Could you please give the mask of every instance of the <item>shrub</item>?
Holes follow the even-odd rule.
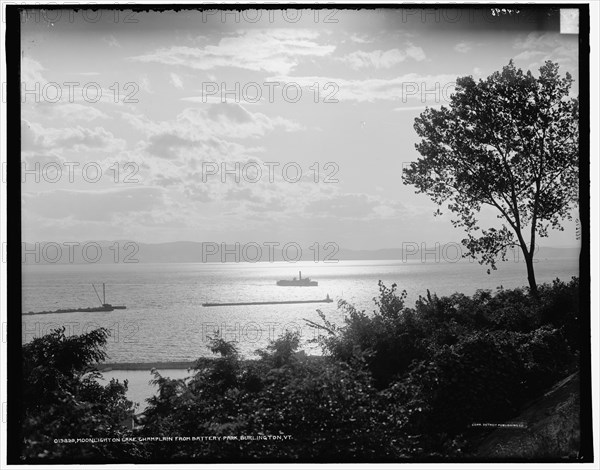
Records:
[[[338,327],[327,321],[323,314],[318,312],[325,324],[308,323],[330,333],[319,340],[323,349],[336,360],[347,363],[364,364],[356,358],[364,358],[364,363],[372,375],[378,388],[384,388],[395,376],[404,372],[413,360],[421,359],[427,354],[428,340],[424,321],[412,310],[404,308],[405,290],[398,297],[395,283],[389,288],[379,281],[380,298],[374,300],[379,310],[370,316],[341,299],[337,306],[345,312],[344,326]]]
[[[100,457],[116,459],[138,455],[131,445],[99,443],[82,444],[54,443],[55,439],[65,439],[81,437],[117,437],[129,435],[129,430],[121,423],[132,419],[133,403],[126,399],[127,384],[112,380],[104,387],[96,381],[101,375],[95,368],[95,363],[105,360],[104,347],[109,334],[108,330],[101,328],[79,336],[64,336],[64,326],[23,346],[23,400],[22,433],[24,442],[23,457],[26,461],[44,460],[81,461]]]
[[[474,422],[502,422],[517,414],[522,407],[548,387],[575,370],[578,354],[578,281],[540,286],[537,301],[521,289],[478,290],[472,297],[461,294],[440,297],[429,292],[410,308],[404,305],[406,293],[379,283],[379,292],[372,315],[340,300],[338,306],[345,314],[341,327],[329,322],[321,312],[322,328],[329,333],[320,340],[325,357],[299,357],[300,335],[288,332],[258,351],[258,360],[242,359],[235,344],[214,337],[208,347],[216,357],[197,359],[187,379],[173,380],[154,371],[153,383],[158,387],[135,432],[142,436],[217,436],[222,440],[186,442],[147,442],[132,449],[120,444],[118,449],[106,444],[73,447],[47,444],[50,437],[79,435],[114,436],[128,432],[119,423],[132,410],[125,396],[126,385],[114,381],[102,388],[91,365],[104,359],[105,329],[69,339],[59,330],[24,347],[26,419],[25,433],[30,457],[75,457],[116,456],[120,453],[157,461],[191,459],[201,462],[281,462],[314,461],[324,462],[385,461],[461,458],[469,448],[469,425]],[[240,436],[252,436],[253,440],[242,440]]]
[[[540,297],[538,301],[521,289],[491,291],[479,290],[471,297],[460,294],[442,297],[429,293],[417,301],[414,309],[403,307],[401,298],[395,298],[395,284],[389,290],[380,284],[379,310],[370,316],[341,301],[340,306],[346,313],[343,326],[339,327],[331,324],[322,316],[328,336],[321,341],[324,349],[336,360],[351,365],[362,365],[353,358],[365,355],[364,367],[373,377],[382,394],[393,406],[394,421],[407,446],[403,451],[414,457],[451,456],[460,455],[462,438],[471,423],[484,421],[501,422],[516,414],[523,405],[576,368],[577,349],[574,345],[578,340],[567,327],[576,316],[577,304],[574,300],[577,284],[574,279],[567,285],[556,280],[552,286],[540,286]],[[552,323],[543,323],[551,318],[550,312],[559,312]]]
[[[391,415],[384,406],[369,374],[343,364],[327,360],[298,361],[295,354],[299,344],[299,335],[292,333],[286,333],[259,352],[260,359],[255,361],[241,361],[232,348],[218,348],[228,354],[210,361],[199,361],[203,364],[189,380],[172,380],[155,373],[155,382],[159,387],[158,395],[151,399],[143,421],[142,435],[229,436],[290,436],[281,441],[261,440],[245,441],[233,439],[214,442],[171,444],[154,443],[146,445],[149,458],[173,458],[185,456],[202,461],[335,461],[353,459],[376,460],[395,455],[398,446],[389,444],[401,439],[390,434],[390,426],[382,426]],[[226,382],[222,380],[224,367],[228,370]]]

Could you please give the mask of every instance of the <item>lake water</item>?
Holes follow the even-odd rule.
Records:
[[[147,399],[155,395],[158,391],[158,387],[150,382],[154,377],[150,370],[112,370],[103,372],[103,377],[98,381],[103,385],[107,385],[111,378],[117,379],[121,382],[128,381],[127,398],[133,402],[135,406],[135,413],[143,412],[148,407]],[[186,369],[159,369],[159,373],[164,377],[168,377],[172,379],[184,379],[193,375],[193,371],[190,372]]]
[[[470,295],[480,288],[493,289],[501,285],[506,288],[527,285],[525,263],[506,262],[499,265],[499,269],[488,276],[485,267],[464,260],[456,263],[443,262],[396,261],[341,261],[337,263],[214,263],[79,265],[49,265],[23,266],[23,312],[97,306],[98,300],[90,284],[106,282],[106,301],[114,305],[126,305],[128,309],[109,312],[51,314],[23,316],[23,343],[64,325],[68,334],[79,334],[101,326],[112,331],[107,345],[108,359],[110,363],[189,361],[211,354],[207,347],[209,336],[218,328],[225,339],[237,341],[241,352],[248,357],[287,329],[300,329],[303,349],[315,355],[319,350],[307,341],[319,335],[316,329],[307,327],[304,319],[320,321],[315,309],[321,309],[330,320],[339,323],[343,316],[337,309],[337,303],[282,305],[202,307],[203,302],[228,302],[323,299],[329,294],[335,301],[342,298],[369,312],[374,308],[372,298],[378,294],[378,279],[389,285],[395,282],[408,292],[407,305],[412,306],[419,295],[426,295],[427,288],[441,296],[459,291]],[[578,259],[540,259],[536,265],[537,282],[549,282],[556,278],[567,280],[578,273]],[[275,280],[296,277],[299,272],[320,282],[318,287],[278,287]]]

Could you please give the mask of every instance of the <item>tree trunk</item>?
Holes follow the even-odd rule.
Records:
[[[534,298],[538,299],[538,293],[537,284],[535,278],[534,268],[533,261],[533,250],[529,253],[525,252],[524,255],[527,269],[528,279],[531,294]]]

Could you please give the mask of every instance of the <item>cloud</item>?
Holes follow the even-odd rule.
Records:
[[[473,72],[474,79],[482,76],[483,75],[483,71],[482,69],[478,67],[474,67]]]
[[[377,201],[364,194],[343,194],[321,200],[317,200],[312,202],[305,208],[307,213],[327,217],[332,216],[338,218],[357,218],[362,219],[367,218],[373,215],[375,206],[377,205]]]
[[[67,218],[85,221],[109,221],[113,215],[150,210],[157,208],[163,204],[163,192],[162,188],[138,187],[125,187],[125,188],[94,190],[71,190],[61,189],[32,193],[23,194],[23,208],[50,219],[63,219]]]
[[[384,218],[397,217],[404,211],[404,207],[399,203],[395,201],[390,201],[378,196],[370,195],[362,193],[339,193],[329,196],[317,198],[308,203],[304,209],[305,216],[315,216],[336,219],[380,219]]]
[[[524,36],[518,36],[513,43],[513,48],[523,50],[545,49],[548,50],[556,48],[558,46],[563,44],[563,42],[560,34],[556,33],[548,33],[532,32]]]
[[[223,37],[217,45],[207,45],[203,47],[173,46],[169,48],[161,48],[151,53],[133,57],[130,59],[143,62],[154,62],[170,65],[184,66],[199,70],[209,70],[219,67],[232,67],[274,73],[286,74],[296,67],[302,58],[326,57],[335,50],[335,45],[322,45],[315,41],[320,34],[316,31],[301,29],[273,29],[267,30],[257,29],[241,31],[238,35]]]
[[[394,49],[385,51],[377,50],[367,52],[359,50],[351,53],[341,58],[340,60],[350,65],[352,69],[369,68],[390,68],[410,58],[416,61],[423,61],[426,57],[424,51],[419,47],[409,44],[404,50]]]
[[[539,56],[543,56],[547,54],[546,53],[541,51],[537,51],[533,50],[534,51],[524,51],[514,56],[513,58],[515,61],[522,60],[527,61]]]
[[[183,184],[183,193],[185,197],[189,200],[196,202],[200,202],[204,203],[211,202],[214,201],[209,188],[206,184],[201,184],[194,180],[191,179]]]
[[[419,106],[411,106],[394,108],[394,111],[400,112],[407,111],[425,110],[426,106],[424,103],[423,105]]]
[[[525,36],[520,36],[516,38],[513,44],[513,48],[520,52],[514,56],[515,61],[528,61],[532,60],[536,60],[525,65],[531,69],[538,69],[546,60],[552,60],[571,69],[574,73],[577,69],[578,53],[578,36],[565,34],[532,32]]]
[[[135,102],[137,91],[131,92],[132,84],[122,84],[120,89],[105,89],[98,83],[92,80],[82,82],[62,79],[50,80],[43,73],[49,71],[39,61],[25,56],[21,61],[21,82],[25,91],[22,102],[24,105],[46,103],[52,104],[61,103],[85,103],[92,104],[107,103],[121,105],[126,98],[128,103]],[[149,82],[146,77],[142,77],[141,83],[132,83],[137,90],[147,85],[149,89]],[[74,75],[89,76],[101,75],[97,72],[79,72]]]
[[[25,120],[21,120],[21,138],[23,151],[34,150],[54,150],[58,149],[67,150],[78,150],[101,149],[106,150],[122,148],[125,144],[121,139],[117,139],[111,132],[107,131],[102,127],[89,128],[78,126],[59,128],[46,128],[39,124]]]
[[[464,41],[459,43],[454,46],[454,50],[460,53],[465,54],[472,50],[473,48],[473,44],[469,42],[464,42]]]
[[[359,44],[363,44],[372,43],[374,40],[366,35],[360,35],[355,33],[350,36],[351,41]]]
[[[109,36],[105,36],[101,39],[110,47],[122,47],[121,45],[113,35],[107,35]]]
[[[259,112],[250,112],[241,105],[236,103],[209,104],[198,108],[186,108],[172,121],[152,121],[143,116],[123,113],[123,117],[132,125],[145,133],[147,143],[146,150],[153,155],[172,158],[178,149],[199,149],[205,146],[216,148],[225,152],[231,151],[229,144],[231,140],[263,137],[266,133],[276,130],[291,132],[301,130],[302,126],[292,121],[278,116],[271,117]]]
[[[170,73],[170,83],[175,87],[181,89],[183,88],[183,84],[182,80],[178,75],[174,73]]]
[[[108,119],[109,116],[97,108],[93,106],[75,103],[54,103],[40,102],[36,108],[39,114],[49,118],[63,120],[78,122],[89,122],[98,119]]]
[[[202,203],[211,202],[220,208],[219,212],[222,216],[227,213],[236,214],[239,219],[250,218],[256,216],[250,212],[258,211],[260,207],[264,212],[269,207],[274,207],[290,196],[288,191],[283,191],[282,184],[290,184],[278,182],[272,184],[267,181],[268,176],[264,174],[259,175],[251,170],[257,167],[265,169],[264,163],[254,157],[235,161],[209,162],[218,166],[217,174],[210,173],[206,174],[205,168],[198,171],[188,171],[182,178],[183,182],[180,186],[184,195],[187,199]],[[246,178],[255,179],[256,183],[247,183]],[[247,162],[254,164],[250,169],[246,169]],[[210,170],[217,168],[211,165]]]
[[[83,147],[92,148],[105,148],[110,146],[114,141],[114,136],[111,132],[107,131],[102,127],[96,127],[92,129],[78,126],[64,129],[49,129],[45,136],[46,144],[52,147],[58,147],[79,148]]]
[[[151,94],[154,93],[151,86],[150,81],[150,80],[147,75],[142,75],[138,81],[138,85],[140,89],[146,92]]]
[[[359,80],[314,76],[279,76],[269,77],[268,81],[276,81],[284,83],[296,83],[303,87],[311,87],[317,82],[322,89],[327,91],[330,100],[364,102],[372,102],[380,100],[409,102],[417,100],[429,104],[443,104],[448,102],[450,94],[454,92],[456,79],[460,74],[423,75],[415,73],[411,73],[387,79],[371,79]]]
[[[45,69],[40,62],[28,57],[24,57],[21,61],[21,82],[27,83],[27,89],[33,89],[33,84],[37,83],[41,84],[47,82],[42,73]]]
[[[257,194],[249,187],[243,188],[232,187],[234,188],[229,188],[225,196],[225,199],[231,201],[246,201],[258,203],[262,203],[265,202],[264,199]]]
[[[147,151],[151,154],[168,158],[172,156],[176,155],[178,149],[183,148],[192,148],[196,145],[193,140],[183,138],[173,133],[166,132],[150,136],[147,142]]]
[[[211,94],[206,93],[200,96],[193,96],[180,98],[179,100],[193,103],[214,104],[238,103],[247,106],[251,106],[264,103],[266,99],[262,96],[263,92],[261,90],[261,96],[256,95],[252,96],[246,96],[243,92],[237,93],[233,96],[225,93]],[[268,91],[263,94],[268,95]],[[251,101],[247,101],[249,97]]]
[[[205,126],[207,132],[214,135],[232,138],[262,137],[268,132],[278,129],[287,132],[294,132],[302,129],[301,125],[279,116],[271,117],[259,112],[251,112],[245,109],[242,105],[235,103],[218,104],[210,105],[206,108],[199,108],[189,109],[183,112],[185,119],[194,124],[201,126]]]
[[[219,175],[210,178],[209,182],[203,181],[203,163],[208,162],[218,165],[234,162],[243,166],[247,162],[256,161],[255,154],[264,153],[263,147],[248,144],[244,139],[255,140],[273,131],[294,131],[301,128],[298,124],[280,117],[251,112],[238,104],[210,104],[197,108],[186,108],[173,119],[164,121],[154,121],[141,114],[121,113],[121,118],[142,133],[143,137],[138,143],[128,160],[140,162],[140,176],[146,184],[167,187],[188,201],[195,203],[211,202],[215,199],[224,201],[228,199],[226,192],[227,186],[220,183]]]

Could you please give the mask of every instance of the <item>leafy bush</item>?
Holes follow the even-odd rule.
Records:
[[[527,392],[527,399],[532,399],[538,394],[561,378],[565,377],[576,368],[577,355],[570,347],[562,329],[553,328],[548,325],[540,328],[529,334],[526,341],[520,347],[518,352],[525,369],[523,382]]]
[[[534,298],[521,288],[509,290],[499,288],[495,294],[488,290],[479,290],[471,297],[457,293],[441,298],[429,292],[426,297],[419,297],[414,308],[404,307],[405,291],[397,296],[395,283],[390,289],[379,282],[380,298],[375,300],[378,310],[369,315],[344,301],[339,301],[339,307],[345,314],[343,326],[331,324],[319,311],[323,324],[308,322],[329,334],[319,340],[323,349],[337,360],[351,363],[353,357],[364,355],[367,359],[366,364],[378,387],[383,388],[409,371],[412,364],[429,358],[442,348],[454,345],[477,333],[507,332],[529,334],[546,325],[553,326],[560,330],[561,339],[555,345],[569,362],[578,349],[578,282],[575,277],[568,285],[557,280],[550,286],[546,284],[539,286],[539,300]]]
[[[580,327],[580,316],[579,318],[580,305],[579,301],[580,297],[579,278],[573,277],[567,284],[557,279],[551,285],[545,284],[540,287],[540,315],[542,324],[548,324],[563,330],[570,348],[575,351],[579,351]]]
[[[578,283],[574,278],[568,285],[557,280],[553,284],[540,286],[538,300],[522,289],[505,290],[500,287],[495,294],[488,290],[479,290],[471,298],[459,293],[441,298],[429,292],[417,300],[414,309],[404,307],[405,293],[396,296],[396,284],[389,289],[380,282],[380,296],[375,304],[380,308],[369,315],[342,301],[339,306],[346,313],[342,327],[332,324],[321,314],[324,325],[319,325],[330,334],[321,340],[322,348],[338,361],[361,366],[355,358],[365,356],[364,368],[371,374],[382,393],[393,406],[394,422],[407,447],[398,453],[420,458],[460,456],[465,447],[463,437],[473,422],[501,422],[516,414],[523,405],[537,396],[546,388],[575,370],[578,346],[576,330]]]
[[[308,323],[331,334],[320,339],[321,345],[326,352],[332,355],[335,360],[347,363],[357,363],[357,359],[364,358],[364,362],[373,377],[378,388],[383,388],[398,374],[403,373],[413,361],[426,357],[428,340],[424,320],[416,315],[414,311],[404,308],[405,290],[398,297],[395,283],[388,289],[380,280],[379,285],[380,297],[373,300],[379,309],[370,316],[363,311],[359,311],[352,305],[342,300],[337,305],[345,314],[345,326],[339,327],[326,320],[322,312],[318,312],[325,325],[319,325],[313,322]]]
[[[60,330],[25,346],[26,437],[29,456],[68,458],[123,455],[155,461],[244,462],[364,462],[461,458],[469,451],[469,426],[474,422],[504,422],[545,389],[575,370],[578,356],[578,280],[540,286],[537,300],[521,289],[478,290],[472,297],[461,294],[439,297],[429,292],[417,300],[413,309],[405,306],[406,293],[379,283],[379,292],[372,315],[340,300],[338,307],[346,314],[341,326],[330,323],[321,312],[322,328],[329,333],[319,340],[326,355],[318,357],[299,356],[300,336],[289,331],[257,352],[258,360],[242,359],[235,344],[213,337],[209,346],[215,357],[197,359],[187,379],[173,380],[154,371],[154,382],[159,392],[151,398],[135,433],[140,436],[217,436],[215,441],[145,442],[133,449],[102,444],[75,447],[48,443],[51,438],[74,435],[113,436],[128,432],[119,424],[132,410],[124,395],[127,386],[114,381],[104,388],[97,383],[91,364],[104,359],[105,329],[67,339]]]
[[[128,435],[130,431],[121,423],[132,418],[132,403],[126,399],[127,384],[112,380],[104,387],[96,381],[102,375],[95,369],[94,364],[105,359],[104,348],[109,332],[102,328],[83,335],[67,337],[62,327],[23,346],[23,400],[22,433],[24,441],[23,458],[27,461],[43,460],[80,461],[99,457],[114,458],[136,455],[136,451],[127,445],[100,443],[55,443],[55,439],[71,439],[81,437],[116,437]]]
[[[228,440],[198,444],[186,443],[179,445],[153,443],[147,446],[149,455],[160,458],[185,456],[202,461],[283,461],[311,460],[336,461],[343,457],[373,461],[394,455],[397,447],[389,444],[400,439],[390,434],[390,426],[381,426],[390,416],[373,385],[369,374],[346,365],[328,360],[300,360],[294,355],[299,345],[299,335],[288,332],[259,352],[260,359],[256,361],[241,361],[234,348],[215,347],[218,340],[214,340],[211,349],[227,352],[223,356],[210,361],[199,361],[203,364],[189,380],[172,380],[155,373],[155,382],[159,387],[159,393],[149,401],[150,406],[145,413],[143,435],[222,436],[290,436],[284,441],[256,440],[252,441]]]

